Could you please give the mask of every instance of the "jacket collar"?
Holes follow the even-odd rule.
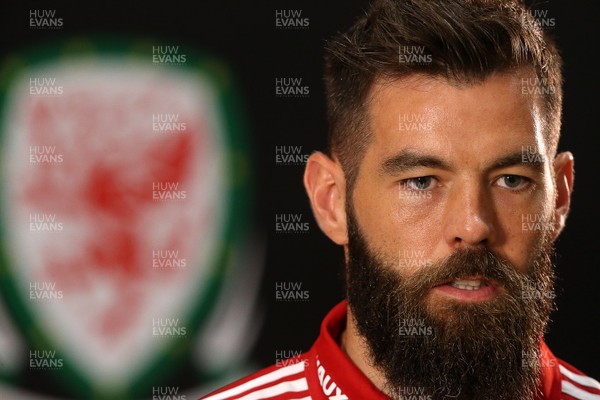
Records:
[[[335,306],[324,319],[321,326],[320,335],[312,349],[312,363],[316,370],[316,376],[312,376],[312,383],[320,386],[324,395],[323,399],[332,400],[358,399],[385,400],[389,398],[375,386],[352,361],[339,346],[338,339],[342,331],[346,327],[347,309],[347,302],[344,300]],[[561,381],[558,361],[541,339],[541,356],[540,361],[542,369],[541,389],[543,394],[538,400],[559,400],[561,390]]]

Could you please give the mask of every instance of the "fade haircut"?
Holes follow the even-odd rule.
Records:
[[[517,0],[375,0],[363,15],[346,31],[329,40],[325,49],[325,70],[324,77],[327,99],[327,115],[329,124],[328,155],[338,158],[346,177],[348,195],[351,194],[361,161],[371,137],[368,112],[371,88],[376,80],[395,80],[415,74],[436,78],[440,77],[457,86],[472,85],[483,81],[494,73],[503,73],[528,68],[535,76],[534,81],[540,84],[540,89],[533,91],[540,100],[543,123],[542,127],[549,157],[554,157],[559,137],[562,105],[562,93],[561,58],[553,41],[538,24],[528,8]],[[424,55],[430,55],[429,62],[401,63],[399,55],[403,46],[422,49]]]

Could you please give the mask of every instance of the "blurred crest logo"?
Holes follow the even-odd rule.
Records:
[[[152,250],[152,264],[153,268],[162,270],[181,269],[187,267],[187,259],[180,257],[180,250]]]
[[[177,200],[185,200],[187,197],[187,191],[180,189],[180,182],[152,182],[152,198],[154,201]]]
[[[196,376],[218,376],[241,361],[234,357],[215,368],[207,360],[220,356],[201,346],[207,356],[201,359],[193,350],[213,327],[208,323],[215,313],[231,317],[232,311],[224,309],[220,294],[233,285],[228,272],[237,267],[238,248],[245,248],[249,168],[243,125],[231,124],[230,116],[239,114],[235,88],[224,65],[216,74],[217,59],[184,55],[178,46],[154,46],[152,63],[148,58],[148,43],[143,41],[108,43],[91,41],[77,51],[71,42],[45,47],[21,55],[27,68],[16,69],[2,90],[0,121],[2,188],[0,245],[0,294],[7,296],[7,317],[21,329],[23,342],[33,348],[27,363],[49,381],[77,383],[63,386],[73,398],[119,399],[149,397],[153,383],[170,380],[169,369],[190,364]],[[154,386],[154,399],[186,400],[177,386]],[[239,297],[247,305],[260,283],[260,279]],[[39,389],[16,379],[2,385],[27,390]],[[258,266],[256,255],[244,258],[244,270]],[[55,12],[34,13],[32,19],[57,17]],[[226,343],[229,347],[242,346],[235,340]],[[186,68],[175,67],[186,62]]]
[[[165,64],[178,65],[185,64],[187,60],[187,55],[180,52],[180,46],[172,45],[158,45],[152,47],[152,59],[153,63],[158,64]]]
[[[33,370],[40,370],[59,369],[63,369],[63,359],[56,356],[57,351],[43,350],[30,350],[29,355],[29,368]]]
[[[64,230],[63,222],[58,222],[56,214],[46,214],[42,213],[40,214],[37,213],[29,215],[29,232],[59,232]]]
[[[63,85],[57,85],[57,79],[54,77],[32,77],[29,81],[30,84],[29,89],[29,94],[32,95],[53,96],[62,95],[64,91]]]
[[[153,318],[152,323],[152,332],[153,336],[160,337],[167,337],[171,336],[178,337],[183,337],[187,335],[187,328],[184,326],[180,326],[180,322],[179,318]]]
[[[187,128],[186,122],[180,121],[180,114],[163,114],[159,113],[157,114],[153,114],[152,119],[152,129],[154,132],[173,133],[185,132]]]
[[[173,386],[154,386],[152,389],[152,400],[187,400],[186,395],[179,394],[179,387]]]
[[[31,164],[44,165],[61,164],[63,161],[63,155],[56,152],[56,146],[45,146],[47,145],[39,146],[29,146],[29,152],[30,156],[29,157]]]
[[[56,288],[56,282],[30,282],[29,289],[29,296],[30,300],[58,300],[63,299],[63,291]]]

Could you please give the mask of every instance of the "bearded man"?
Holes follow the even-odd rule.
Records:
[[[568,151],[557,154],[562,108],[561,60],[555,45],[522,4],[516,1],[471,0],[376,0],[351,28],[327,43],[325,77],[330,135],[328,153],[314,152],[307,162],[304,182],[316,221],[323,232],[345,250],[347,300],[335,307],[323,321],[320,336],[310,351],[281,366],[270,367],[209,395],[206,400],[297,399],[362,400],[385,399],[600,399],[600,384],[553,355],[543,340],[554,298],[553,244],[566,222],[573,183],[573,156]]]

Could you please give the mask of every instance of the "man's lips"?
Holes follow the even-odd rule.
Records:
[[[437,285],[432,288],[433,292],[452,297],[462,301],[480,301],[487,300],[496,296],[499,292],[502,286],[497,281],[481,276],[462,276],[457,278],[448,280]]]

